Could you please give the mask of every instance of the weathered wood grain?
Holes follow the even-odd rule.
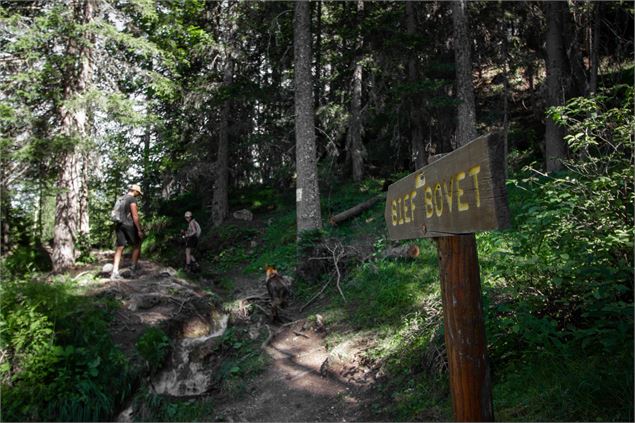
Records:
[[[474,234],[440,237],[436,239],[438,255],[444,316],[445,340],[447,352],[454,416],[456,421],[493,421],[492,390],[490,374],[486,350],[486,341],[482,305],[478,258]]]
[[[396,240],[426,237],[434,237],[504,228],[509,227],[509,215],[505,182],[505,163],[503,137],[497,133],[481,137],[446,155],[391,185],[388,189],[385,214],[390,239]]]

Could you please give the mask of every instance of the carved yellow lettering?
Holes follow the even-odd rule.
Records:
[[[392,200],[391,205],[391,217],[392,225],[395,226],[397,225],[397,202],[394,200]]]
[[[414,220],[414,212],[416,207],[415,206],[415,202],[414,200],[417,194],[416,191],[412,191],[410,194],[410,204],[411,218],[413,222]]]
[[[415,188],[419,188],[424,186],[425,184],[425,177],[423,173],[420,173],[416,175],[415,180]]]
[[[480,196],[478,180],[478,176],[477,176],[480,171],[480,165],[476,165],[469,169],[468,174],[473,177],[474,189],[475,189],[476,205],[478,207],[480,207]]]
[[[399,215],[398,224],[400,225],[404,223],[403,216],[402,202],[402,198],[399,198],[398,201],[398,207]]]
[[[453,202],[453,195],[454,181],[454,177],[453,175],[450,179],[450,184],[449,189],[446,181],[444,181],[444,186],[445,196],[448,206],[449,212],[452,212]]]
[[[404,196],[403,203],[403,211],[404,219],[406,223],[410,223],[411,221],[409,214],[409,209],[408,205],[410,202],[410,196],[411,195],[407,194]]]
[[[433,203],[432,188],[428,185],[426,185],[424,191],[424,201],[426,212],[426,217],[430,218],[431,217],[432,217],[434,212]]]
[[[441,216],[443,211],[443,196],[440,183],[437,183],[434,190],[434,197],[433,195],[435,212],[438,218]]]
[[[456,174],[455,179],[456,185],[457,203],[457,207],[459,211],[465,211],[469,209],[469,205],[467,203],[463,203],[461,202],[461,198],[464,192],[460,187],[460,181],[464,179],[465,179],[465,172],[460,172]]]

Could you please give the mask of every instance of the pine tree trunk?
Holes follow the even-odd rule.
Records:
[[[427,158],[425,154],[425,150],[423,138],[423,121],[421,100],[418,94],[410,98],[410,115],[411,143],[412,159],[415,169],[419,169],[427,164]],[[407,32],[410,36],[414,36],[416,32],[416,16],[414,7],[415,3],[411,1],[405,2],[406,10],[406,22]],[[408,80],[410,84],[415,84],[417,80],[417,65],[414,54],[410,54],[408,58]]]
[[[307,230],[318,229],[322,228],[319,193],[314,125],[314,115],[312,93],[310,15],[309,2],[297,1],[295,5],[294,20],[294,54],[295,76],[295,120],[297,181],[296,186],[297,229],[298,235]]]
[[[589,90],[591,94],[597,93],[598,83],[599,60],[600,54],[599,55],[601,28],[601,9],[602,5],[601,2],[597,2],[593,5],[591,34],[590,53],[590,75]]]
[[[321,105],[321,86],[322,88],[321,75],[322,71],[321,68],[322,36],[322,1],[319,0],[315,2],[316,4],[316,20],[317,22],[316,27],[315,68],[316,82],[314,85],[314,105],[316,112]]]
[[[226,99],[223,104],[220,122],[218,152],[216,164],[216,180],[214,184],[213,203],[212,213],[214,227],[221,225],[228,215],[229,211],[228,200],[228,160],[229,138],[229,124],[231,109],[231,103],[229,99]],[[224,68],[223,83],[228,88],[233,82],[233,65],[231,57],[227,54]]]
[[[363,40],[360,33],[356,42],[356,53],[352,84],[351,117],[349,129],[349,133],[350,141],[349,145],[352,167],[352,175],[355,182],[362,181],[364,174],[364,147],[362,141],[362,132],[361,113],[362,91],[363,74],[362,59],[362,54]],[[357,1],[357,15],[359,23],[358,28],[361,32],[361,16],[363,12],[363,1]]]
[[[566,87],[565,80],[565,55],[562,34],[563,3],[556,1],[550,1],[546,3],[547,17],[547,38],[546,42],[547,52],[546,72],[547,76],[547,107],[563,105]],[[556,124],[553,120],[546,118],[545,146],[546,166],[547,173],[562,170],[562,161],[566,154],[566,148],[564,142],[564,129]]]
[[[88,152],[83,152],[82,156],[81,171],[80,205],[79,210],[80,217],[79,220],[79,234],[86,239],[89,237],[90,229],[89,206],[89,180],[90,158]]]
[[[563,26],[561,29],[562,37],[564,44],[564,50],[566,55],[565,68],[565,73],[567,84],[567,89],[564,94],[568,98],[588,95],[589,89],[589,80],[583,58],[583,41],[580,40],[580,31],[577,29],[582,26],[581,19],[581,13],[576,16],[572,15],[567,2],[562,2],[562,18]]]
[[[59,272],[75,264],[76,252],[75,244],[81,232],[83,222],[88,223],[87,217],[83,217],[87,211],[87,187],[83,189],[84,181],[84,154],[81,150],[81,143],[86,137],[88,133],[87,111],[81,108],[75,110],[69,109],[63,103],[58,107],[61,122],[60,133],[71,141],[71,145],[60,159],[60,171],[58,175],[54,231],[54,242],[52,256],[53,270]],[[64,91],[64,101],[68,101],[87,90],[92,78],[92,53],[94,42],[91,37],[83,36],[84,40],[70,39],[66,53],[72,59],[67,69]],[[94,0],[86,0],[80,3],[75,4],[74,17],[75,21],[80,24],[88,24],[93,20],[96,12]],[[74,63],[78,64],[76,69]]]
[[[510,65],[511,59],[509,55],[508,38],[507,39],[508,29],[507,22],[503,22],[502,28],[503,30],[503,39],[502,44],[503,52],[503,84],[504,88],[503,95],[503,133],[502,142],[504,143],[505,173],[505,178],[508,178],[508,167],[507,163],[508,157],[509,143],[508,139],[509,135],[510,118],[509,120],[510,110],[509,106],[510,88],[509,80],[510,70]]]
[[[145,195],[148,195],[150,186],[150,146],[152,131],[151,126],[147,126],[145,132],[143,136],[143,175],[142,188]]]
[[[5,184],[6,179],[5,170],[9,168],[5,163],[5,158],[8,156],[4,154],[0,158],[0,162],[2,165],[0,177],[1,177],[0,190],[0,255],[4,255],[9,251],[10,235],[10,226],[9,221],[11,212],[10,205],[10,196],[6,182]]]
[[[456,134],[456,147],[464,145],[476,137],[476,117],[474,92],[472,78],[471,41],[469,34],[469,29],[466,0],[451,1],[452,7],[452,13],[456,70],[457,95],[460,102],[458,109],[458,118]]]
[[[75,243],[79,234],[80,212],[81,183],[82,179],[82,155],[76,151],[66,153],[61,163],[62,168],[58,177],[57,186],[58,192],[56,199],[54,234],[54,241],[52,259],[54,271],[58,272],[66,269],[74,265],[76,256]],[[74,123],[68,122],[72,119],[64,119],[63,128],[67,130]]]

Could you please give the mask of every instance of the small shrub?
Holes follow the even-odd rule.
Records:
[[[87,421],[108,420],[130,390],[127,363],[122,353],[114,346],[108,331],[108,304],[98,303],[91,299],[74,295],[72,283],[62,280],[48,284],[27,280],[10,280],[4,280],[0,288],[0,349],[6,352],[8,358],[0,368],[2,387],[2,419],[16,421]]]

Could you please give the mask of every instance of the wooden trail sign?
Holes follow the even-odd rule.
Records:
[[[436,236],[444,315],[445,341],[448,358],[454,417],[458,421],[494,421],[489,367],[487,357],[480,282],[480,274],[474,232],[509,227],[509,217],[505,184],[505,160],[503,138],[498,134],[491,134],[476,139],[431,164],[416,171],[390,186],[387,195],[385,214],[390,239],[396,240]]]
[[[504,228],[509,226],[509,218],[505,185],[504,146],[502,137],[498,134],[491,134],[476,139],[443,157],[437,161],[416,171],[393,184],[388,189],[385,214],[390,239],[397,240],[427,237],[434,237]]]

